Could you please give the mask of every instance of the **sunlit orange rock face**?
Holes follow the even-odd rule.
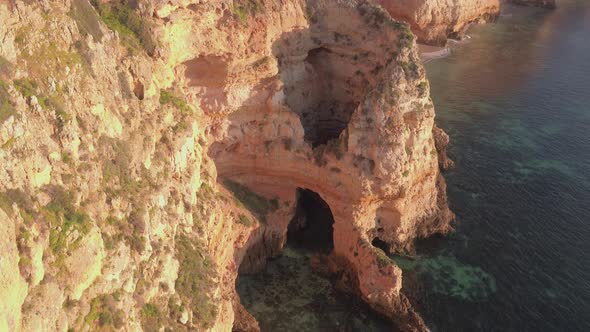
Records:
[[[413,31],[421,42],[430,44],[443,45],[446,41],[448,37],[455,38],[459,37],[463,34],[470,24],[475,23],[493,20],[499,15],[500,7],[500,0],[374,0],[374,2],[382,6],[388,11],[393,18],[399,20],[408,22],[411,26]]]

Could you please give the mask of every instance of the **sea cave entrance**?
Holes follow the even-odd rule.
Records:
[[[288,227],[287,240],[288,245],[296,248],[300,248],[322,253],[330,253],[333,249],[334,245],[333,236],[333,229],[334,219],[329,205],[315,192],[307,189],[297,188],[297,202],[296,213]]]
[[[280,256],[267,261],[264,269],[253,274],[240,274],[235,285],[242,305],[257,321],[262,332],[283,331],[392,331],[391,323],[374,312],[361,300],[352,295],[341,292],[332,284],[332,280],[319,274],[312,267],[311,258],[319,254],[329,254],[334,248],[333,231],[334,218],[329,205],[316,192],[298,187],[296,210],[287,230],[287,242]]]

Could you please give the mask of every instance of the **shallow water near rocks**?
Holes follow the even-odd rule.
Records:
[[[497,288],[494,278],[479,267],[461,263],[453,256],[443,256],[423,257],[411,259],[401,257],[394,257],[395,262],[404,272],[404,278],[418,279],[422,287],[430,287],[432,292],[460,300],[472,302],[488,298],[496,292]]]
[[[242,303],[247,309],[258,321],[262,331],[392,331],[391,324],[375,314],[364,304],[346,295],[336,292],[333,288],[330,281],[314,274],[310,267],[309,260],[312,254],[304,249],[287,246],[281,258],[269,261],[264,271],[254,275],[240,276],[237,283],[237,288]]]
[[[590,1],[561,0],[557,11],[529,8],[509,7],[497,23],[474,27],[469,33],[472,38],[456,46],[449,57],[430,62],[426,67],[437,112],[437,123],[451,135],[450,155],[457,166],[446,175],[450,205],[457,216],[454,233],[420,242],[416,258],[393,258],[404,271],[404,290],[433,331],[590,331],[590,170]],[[288,246],[283,257],[269,262],[265,271],[253,276],[240,276],[237,287],[243,304],[259,321],[263,331],[391,331],[389,325],[359,302],[335,292],[328,281],[312,273],[309,267],[310,254]]]

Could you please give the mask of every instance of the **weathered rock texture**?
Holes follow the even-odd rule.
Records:
[[[444,185],[438,166],[438,156],[433,136],[434,111],[428,92],[428,86],[408,27],[392,20],[387,13],[364,2],[328,2],[324,4],[291,4],[276,12],[269,6],[263,16],[255,16],[248,21],[248,45],[233,42],[234,52],[220,65],[227,74],[224,93],[218,96],[216,105],[207,104],[211,114],[229,114],[213,122],[211,129],[215,142],[209,149],[209,155],[215,162],[218,175],[241,183],[262,195],[294,206],[295,189],[304,188],[316,192],[329,204],[334,216],[334,255],[345,262],[349,278],[362,298],[378,311],[395,319],[413,320],[401,297],[401,271],[370,243],[376,237],[388,243],[392,250],[408,250],[415,238],[449,230],[450,213],[446,205]],[[284,242],[289,215],[269,219],[251,242],[253,250],[248,253],[245,263],[264,256],[261,243],[268,244],[273,254]],[[188,63],[219,61],[227,50],[222,44],[219,50],[210,49],[208,57],[199,56]],[[202,83],[201,98],[219,91]],[[253,47],[259,50],[256,54],[247,51]]]
[[[343,277],[339,282],[405,329],[426,329],[400,292],[402,271],[370,243],[376,238],[386,242],[393,251],[411,250],[413,239],[448,230],[452,215],[447,206],[444,182],[438,167],[449,164],[443,156],[448,138],[434,126],[434,110],[409,26],[392,20],[386,12],[363,0],[338,1],[263,0],[93,2],[103,19],[86,0],[27,1],[0,2],[0,226],[2,258],[0,269],[0,328],[16,331],[121,329],[130,330],[157,330],[165,326],[175,330],[257,330],[257,324],[240,304],[234,286],[238,271],[253,272],[262,268],[267,258],[281,254],[289,222],[295,213],[297,187],[315,191],[328,203],[334,216],[334,250],[330,258]]]
[[[407,22],[411,25],[412,30],[421,42],[438,45],[445,45],[447,38],[460,38],[464,33],[470,24],[490,21],[495,19],[499,15],[500,9],[500,0],[374,0],[374,2],[379,4],[385,8],[391,15],[395,19]]]

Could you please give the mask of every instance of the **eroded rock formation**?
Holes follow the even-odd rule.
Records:
[[[556,0],[550,0],[436,0],[372,0],[387,10],[393,18],[401,21],[408,22],[421,43],[443,46],[448,38],[461,39],[471,24],[490,22],[495,20],[500,13],[501,4],[512,3],[519,5],[543,7],[551,9],[556,8]]]
[[[420,41],[428,44],[445,45],[447,38],[460,38],[464,33],[470,24],[491,21],[495,19],[500,13],[500,0],[373,0],[377,3],[383,6],[395,19],[407,22],[411,25],[412,30],[416,35]]]
[[[237,96],[241,90],[241,107],[234,112],[227,103],[209,111],[230,114],[211,124],[215,143],[209,149],[209,155],[215,162],[218,176],[237,181],[264,196],[294,207],[294,194],[298,188],[312,190],[328,203],[334,215],[334,255],[346,263],[350,280],[355,280],[356,291],[375,309],[395,319],[410,314],[400,296],[401,272],[370,243],[375,237],[387,242],[393,250],[407,250],[415,238],[449,230],[450,213],[447,207],[433,134],[434,110],[428,94],[428,86],[414,46],[413,37],[406,26],[394,21],[383,11],[364,2],[349,4],[330,2],[326,4],[299,4],[300,8],[289,16],[291,20],[281,19],[281,30],[274,31],[274,12],[266,12],[268,30],[257,32],[254,18],[250,40],[264,40],[267,46],[254,58],[243,60],[235,53],[227,59],[228,77],[237,77],[233,72],[241,72],[240,84],[226,86],[226,96]],[[270,243],[273,253],[284,243],[289,217],[281,215],[281,219],[269,218],[260,235],[256,232],[252,251],[246,257],[246,263],[261,255],[260,243]],[[240,68],[241,63],[251,63],[252,75]]]
[[[341,284],[405,329],[426,329],[401,292],[401,270],[372,244],[377,238],[392,251],[410,251],[415,238],[448,231],[452,215],[447,206],[444,181],[438,168],[449,164],[444,155],[448,137],[434,126],[434,110],[411,30],[368,1],[243,0],[199,1],[126,1],[47,0],[35,2],[0,2],[0,70],[0,200],[4,258],[0,267],[0,329],[29,331],[108,328],[136,330],[167,326],[176,330],[257,330],[257,324],[240,304],[233,285],[239,271],[249,273],[262,269],[267,258],[280,255],[290,222],[296,213],[298,188],[313,191],[325,201],[333,215],[333,250],[329,258],[333,271],[339,271]]]

